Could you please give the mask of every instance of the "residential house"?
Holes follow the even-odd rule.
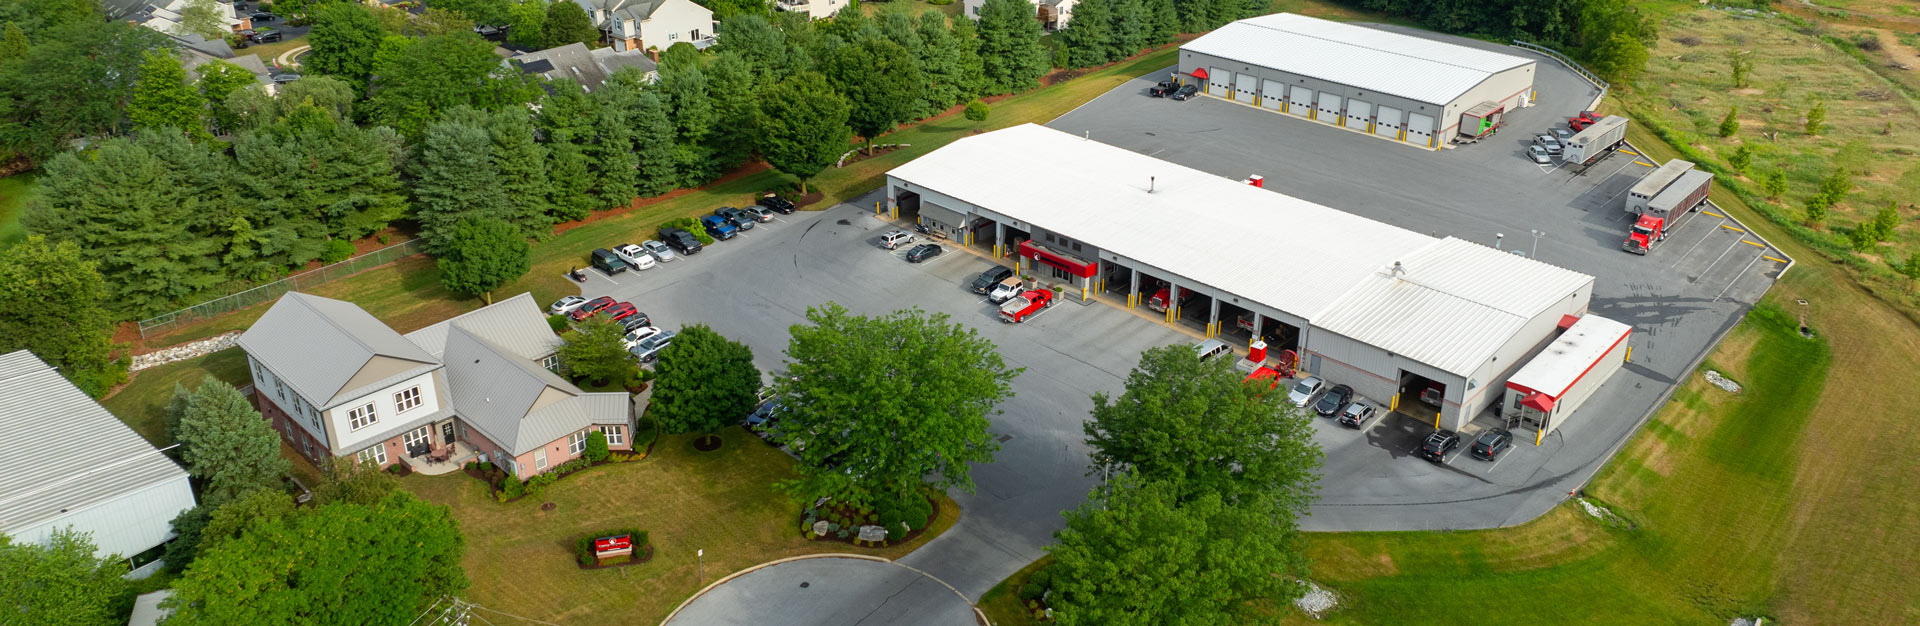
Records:
[[[295,292],[284,295],[238,341],[248,357],[259,406],[292,446],[317,464],[342,456],[381,466],[403,463],[424,471],[447,471],[468,459],[491,462],[524,479],[582,455],[589,432],[604,431],[611,449],[632,449],[633,407],[628,393],[586,393],[554,373],[560,341],[529,294],[525,293],[403,336],[351,303]]]
[[[178,52],[189,81],[197,81],[199,77],[199,68],[209,62],[218,60],[238,66],[254,75],[257,83],[261,85],[267,94],[272,95],[277,92],[277,85],[272,78],[272,73],[257,55],[237,55],[231,58],[222,59],[192,48],[182,48]]]
[[[637,68],[646,74],[649,83],[658,79],[657,64],[647,53],[636,50],[621,51],[606,47],[589,50],[585,45],[578,42],[535,52],[516,54],[503,61],[509,68],[516,68],[524,73],[538,75],[547,79],[572,78],[592,93],[618,70],[628,67]]]
[[[1067,26],[1077,0],[1029,0],[1036,6],[1036,19],[1048,30],[1057,31]],[[978,21],[985,0],[963,0],[963,15]]]
[[[583,8],[591,20],[603,33],[603,42],[617,51],[644,51],[652,49],[665,50],[677,43],[686,42],[703,49],[715,43],[713,11],[690,0],[573,0]]]
[[[798,13],[805,13],[811,19],[817,20],[830,17],[851,4],[853,0],[775,0],[774,7],[779,10]]]
[[[208,37],[186,30],[183,15],[193,2],[202,0],[104,0],[103,7],[111,19],[123,19],[152,29],[167,35],[183,48],[198,51],[220,59],[231,59],[236,55],[223,37]],[[223,0],[213,0],[209,5],[230,32],[248,31],[252,28],[250,15],[238,14],[231,3]]]
[[[18,542],[38,543],[47,540],[57,530],[67,528],[90,535],[99,555],[132,557],[155,549],[174,536],[170,521],[196,504],[186,471],[34,354],[24,350],[0,355],[0,532]]]

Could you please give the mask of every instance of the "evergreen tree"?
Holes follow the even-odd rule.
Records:
[[[570,141],[557,141],[547,144],[549,158],[548,171],[553,183],[552,194],[549,199],[553,222],[562,222],[583,219],[591,215],[598,203],[591,192],[597,185],[584,147],[580,144]]]
[[[640,92],[631,125],[635,146],[634,163],[638,170],[636,185],[638,195],[648,197],[660,195],[673,189],[676,181],[682,178],[678,169],[681,163],[680,156],[675,152],[673,123],[668,119],[667,107],[653,91]]]
[[[969,96],[975,85],[969,84],[964,69],[964,57],[974,55],[977,68],[977,53],[968,48],[963,48],[948,25],[946,17],[939,12],[923,12],[914,26],[917,48],[909,48],[917,54],[917,63],[921,70],[924,87],[915,113],[916,117],[926,118],[942,112]]]
[[[786,32],[774,27],[763,15],[743,14],[722,22],[721,30],[727,34],[720,46],[723,52],[734,52],[750,63],[759,83],[770,84],[785,76],[792,60],[788,55],[789,49]]]
[[[1738,118],[1739,110],[1738,105],[1730,108],[1728,112],[1723,118],[1719,126],[1719,137],[1730,137],[1738,133],[1740,127],[1740,123]]]
[[[916,62],[905,48],[889,40],[879,37],[867,37],[844,47],[827,61],[825,68],[832,83],[839,86],[849,105],[849,126],[864,139],[870,153],[875,138],[910,118],[922,98],[924,83]]]
[[[1074,6],[1073,17],[1065,30],[1060,33],[1068,52],[1068,66],[1078,68],[1097,66],[1112,60],[1112,51],[1117,48],[1113,26],[1117,16],[1108,0],[1082,0]]]
[[[309,32],[308,43],[313,48],[302,58],[302,66],[311,72],[335,76],[347,81],[358,91],[365,91],[368,79],[374,71],[374,55],[385,35],[376,19],[367,8],[357,3],[328,3],[317,7],[312,14],[312,28]]]
[[[1174,0],[1145,0],[1147,11],[1151,21],[1150,36],[1151,45],[1158,45],[1172,42],[1179,35],[1181,22],[1175,8]]]
[[[598,113],[599,103],[587,94],[583,87],[572,78],[561,78],[547,83],[548,95],[542,100],[539,114],[535,121],[537,128],[551,141],[557,142],[564,141],[581,142],[589,140],[594,133],[594,121]]]
[[[638,162],[632,116],[622,108],[603,106],[596,124],[597,135],[588,152],[590,166],[593,170],[596,184],[592,192],[596,202],[596,210],[627,206],[637,197],[639,177]]]
[[[1818,135],[1824,130],[1827,111],[1824,101],[1816,101],[1808,111],[1805,117],[1804,131],[1808,135]]]
[[[513,208],[512,222],[524,237],[538,237],[548,233],[553,223],[553,211],[549,203],[554,194],[555,181],[549,176],[547,147],[537,142],[533,122],[527,111],[517,108],[505,108],[489,116],[486,123],[492,145],[492,160],[502,179],[503,187]]]
[[[667,107],[674,129],[670,143],[673,144],[679,184],[690,187],[701,184],[718,177],[719,172],[711,169],[710,145],[707,137],[714,129],[715,119],[714,104],[708,88],[708,78],[698,66],[681,68],[662,74],[658,91]],[[643,137],[640,145],[645,149],[648,139]]]
[[[959,71],[955,84],[961,88],[961,98],[955,102],[968,100],[986,94],[989,87],[989,82],[986,76],[977,26],[972,19],[960,19],[952,21],[951,28],[953,39],[954,56],[958,59]]]
[[[601,35],[580,5],[570,0],[553,2],[548,6],[544,27],[544,48],[551,48],[573,43],[584,43],[590,48],[597,47]]]
[[[773,167],[800,180],[802,194],[806,193],[806,183],[832,163],[847,147],[852,135],[848,126],[849,108],[846,99],[829,87],[824,77],[817,72],[802,72],[768,89],[761,100],[759,126],[762,130],[762,152]]]
[[[671,44],[660,53],[660,60],[657,68],[663,77],[668,73],[681,71],[686,69],[699,67],[702,63],[700,50],[691,43],[683,41]]]
[[[128,116],[136,129],[146,130],[171,129],[184,132],[196,139],[210,139],[202,121],[206,103],[200,93],[187,83],[185,71],[180,62],[169,50],[146,51],[140,67],[141,74],[128,107]]]
[[[1138,53],[1153,43],[1154,19],[1146,0],[1100,0],[1111,1],[1112,21],[1110,31],[1112,35],[1112,45],[1109,52],[1109,61],[1115,61],[1125,59]]]
[[[275,489],[291,469],[288,461],[280,456],[280,437],[255,408],[248,397],[232,386],[209,375],[204,378],[197,389],[184,399],[184,410],[179,419],[177,436],[183,449],[182,458],[190,474],[202,479],[201,503],[215,508],[253,491]],[[176,387],[176,402],[183,389]]]
[[[27,36],[24,31],[17,23],[9,21],[5,25],[4,34],[0,36],[0,64],[22,58],[27,54],[30,44]]]
[[[358,238],[380,229],[404,215],[407,205],[399,170],[401,139],[388,128],[365,129],[334,117],[327,111],[308,103],[295,106],[284,119],[265,129],[243,134],[234,145],[239,174],[236,183],[243,196],[254,200],[250,207],[232,214],[229,220],[245,220],[247,233],[261,242],[257,247],[235,242],[241,257],[256,247],[263,263],[280,266],[299,264],[319,256],[327,237]]]
[[[707,136],[712,172],[727,172],[744,164],[752,155],[756,147],[757,119],[757,90],[751,66],[738,52],[721,52],[707,69],[708,93],[712,97],[716,122],[712,131]]]
[[[1033,87],[1049,68],[1048,52],[1041,42],[1041,25],[1033,17],[1033,5],[1025,0],[985,0],[978,21],[979,52],[985,78],[984,93],[1011,93]]]
[[[491,160],[491,140],[485,129],[455,122],[437,122],[427,127],[414,165],[414,217],[420,228],[420,234],[435,255],[448,253],[456,226],[466,220],[488,220],[511,221],[513,210],[502,184],[500,173]]]
[[[548,7],[544,0],[522,0],[510,9],[511,20],[507,40],[508,45],[528,50],[540,50],[545,42],[545,26]]]

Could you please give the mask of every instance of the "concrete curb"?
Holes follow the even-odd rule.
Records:
[[[826,558],[843,558],[885,563],[911,571],[937,583],[950,590],[972,609],[979,624],[990,624],[982,611],[952,585],[922,570],[881,557],[849,553],[820,553],[783,558],[755,565],[730,574],[704,587],[678,605],[660,624],[664,626],[672,621],[686,607],[713,589],[743,575],[780,564],[804,560]]]

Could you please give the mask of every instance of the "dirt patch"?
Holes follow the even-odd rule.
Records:
[[[1765,93],[1764,89],[1748,87],[1750,88],[1743,88],[1735,89],[1730,92],[1737,95],[1754,96],[1760,95]]]
[[[720,449],[723,443],[723,439],[716,435],[704,437],[697,437],[692,440],[692,445],[697,451],[704,452],[712,452]]]
[[[1665,441],[1657,437],[1645,437],[1645,441],[1641,443],[1641,452],[1637,455],[1641,463],[1650,470],[1663,477],[1671,476],[1673,471],[1675,462],[1674,455],[1669,452],[1669,447]]]
[[[598,211],[583,219],[554,225],[553,232],[556,236],[578,227],[595,222],[626,214],[645,207],[706,189],[710,187],[721,185],[768,170],[769,166],[765,162],[750,162],[700,187],[676,189],[665,194],[647,198],[637,198],[625,206],[608,210]]]

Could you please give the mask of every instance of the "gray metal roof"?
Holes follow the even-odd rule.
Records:
[[[0,533],[30,527],[78,510],[186,477],[186,471],[29,351],[22,350],[0,356]]]
[[[530,293],[523,293],[405,335],[407,339],[435,357],[443,357],[449,327],[457,325],[522,358],[535,361],[555,353],[563,341],[552,331],[541,309]]]
[[[661,7],[668,0],[575,0],[592,18],[594,9],[599,9],[607,11],[609,15],[617,19],[633,19],[637,21],[645,20]]]
[[[240,337],[239,343],[246,352],[263,363],[302,396],[324,410],[368,392],[440,367],[436,358],[352,303],[290,291]],[[377,355],[420,364],[378,380],[344,388]]]
[[[563,436],[595,424],[626,424],[631,420],[627,393],[586,393],[529,359],[518,357],[506,348],[482,338],[459,325],[449,327],[445,341],[446,374],[460,418],[515,455],[523,454]]]
[[[1235,21],[1182,46],[1182,50],[1233,60],[1443,106],[1496,73],[1535,63],[1531,59],[1408,35],[1288,13],[1279,13]]]
[[[590,92],[599,87],[619,69],[627,67],[636,67],[645,72],[655,72],[658,66],[646,53],[638,51],[615,51],[610,48],[590,50],[583,44],[577,42],[561,46],[515,56],[505,61],[525,73],[538,75],[548,79],[572,78]]]
[[[1646,174],[1630,188],[1630,192],[1648,198],[1654,197],[1669,186],[1683,174],[1693,169],[1695,164],[1689,161],[1678,159],[1672,159]]]

